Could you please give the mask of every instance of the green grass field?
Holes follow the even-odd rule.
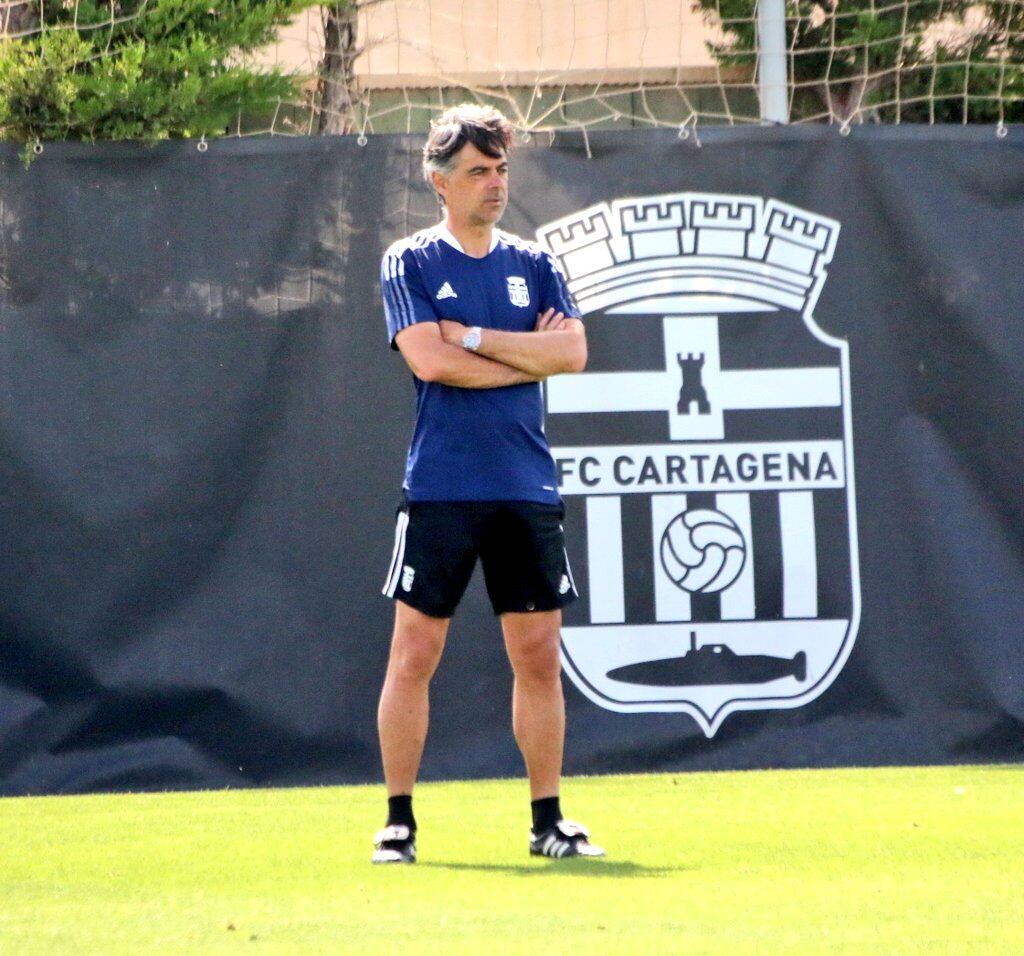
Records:
[[[522,780],[420,785],[416,796],[420,861],[413,867],[371,867],[371,835],[382,823],[382,787],[342,787],[0,800],[0,954],[186,952],[475,952],[800,953],[1024,953],[1024,767],[976,767],[682,774],[570,778],[562,791],[566,814],[585,821],[610,854],[604,861],[546,861],[527,856],[528,798]]]

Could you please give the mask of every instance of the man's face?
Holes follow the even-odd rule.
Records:
[[[456,164],[451,174],[446,177],[434,172],[432,179],[436,189],[443,197],[450,217],[458,222],[476,226],[496,223],[504,212],[508,199],[508,163],[504,154],[498,158],[489,157],[476,148],[471,142],[467,142],[456,155]]]

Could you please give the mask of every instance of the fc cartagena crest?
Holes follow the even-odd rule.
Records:
[[[838,237],[838,222],[774,200],[745,196],[681,193],[612,201],[542,226],[537,237],[559,262],[587,323],[590,361],[584,374],[552,378],[546,385],[547,422],[577,566],[586,567],[586,598],[566,610],[562,649],[564,668],[581,691],[601,707],[620,712],[673,711],[690,713],[710,738],[731,712],[798,707],[825,692],[849,657],[860,616],[848,345],[819,328],[813,314]]]

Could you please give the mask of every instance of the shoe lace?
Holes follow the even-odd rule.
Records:
[[[397,842],[404,842],[411,839],[411,831],[408,826],[399,824],[393,824],[387,826],[375,834],[374,841],[377,848],[381,848],[384,843]]]
[[[588,839],[590,835],[589,830],[581,824],[571,820],[563,819],[556,824],[556,829],[565,837],[570,840],[579,838]]]

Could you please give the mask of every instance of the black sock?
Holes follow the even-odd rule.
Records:
[[[533,833],[538,834],[552,827],[562,819],[558,796],[553,796],[532,801],[531,805],[533,820]]]
[[[388,797],[388,816],[386,825],[405,825],[415,834],[416,828],[416,823],[412,808],[412,795],[407,794]]]

